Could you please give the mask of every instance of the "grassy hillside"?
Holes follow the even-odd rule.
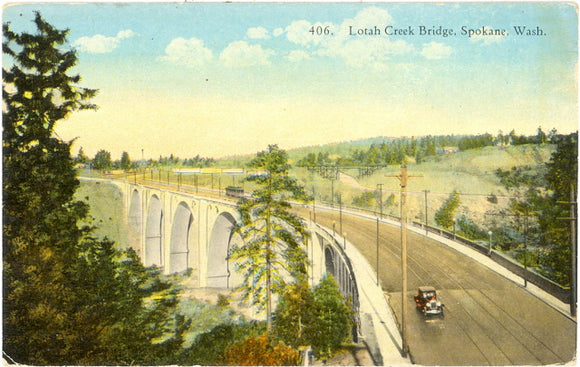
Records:
[[[420,176],[409,178],[408,187],[409,217],[424,222],[425,212],[425,190],[429,191],[427,195],[427,211],[430,223],[433,223],[433,216],[452,191],[457,190],[461,195],[461,206],[458,214],[465,214],[480,221],[486,220],[485,212],[505,205],[508,201],[508,193],[501,185],[494,172],[499,168],[506,170],[515,167],[527,166],[534,167],[540,175],[543,171],[543,163],[547,162],[556,147],[552,145],[523,145],[510,147],[489,147],[429,157],[421,164],[412,163],[408,164],[408,176]],[[395,204],[389,207],[382,207],[385,213],[398,215],[398,209],[400,185],[398,179],[389,176],[397,176],[400,172],[400,166],[389,166],[368,177],[358,177],[358,171],[354,169],[343,170],[342,179],[332,182],[302,168],[294,168],[293,172],[312,194],[315,186],[316,200],[331,202],[331,193],[334,185],[335,203],[340,192],[344,204],[350,206],[355,197],[360,197],[364,191],[375,191],[378,184],[383,184],[383,201],[391,194],[395,195]],[[492,193],[498,197],[498,204],[493,204],[487,199]],[[378,211],[378,203],[374,202],[368,209]],[[351,176],[351,179],[346,179],[345,175]]]
[[[98,227],[95,233],[95,237],[102,238],[107,237],[116,243],[118,248],[125,248],[129,246],[129,236],[126,223],[121,192],[116,185],[106,183],[97,181],[89,181],[81,180],[81,184],[76,194],[77,199],[86,202],[90,205],[90,216],[94,219],[89,223]]]
[[[500,218],[488,214],[508,205],[510,194],[503,187],[494,173],[498,168],[508,170],[514,167],[530,166],[539,175],[543,175],[544,165],[556,148],[552,145],[520,145],[507,147],[488,147],[427,157],[422,163],[408,163],[409,179],[407,190],[409,219],[421,222],[425,222],[425,190],[427,190],[427,215],[429,224],[434,225],[434,214],[455,189],[460,195],[461,204],[456,216],[465,215],[484,226]],[[399,180],[395,177],[401,172],[398,165],[384,168],[367,177],[359,177],[358,169],[345,169],[341,171],[340,179],[332,181],[321,177],[318,173],[299,167],[294,167],[291,172],[310,194],[315,194],[316,202],[337,203],[340,196],[344,206],[357,206],[366,210],[379,211],[379,205],[373,194],[377,191],[377,185],[382,183],[383,201],[383,213],[399,216],[400,187]],[[99,228],[97,236],[107,236],[124,248],[129,242],[129,236],[126,228],[121,196],[115,186],[94,182],[83,182],[77,196],[83,200],[87,197],[91,208],[91,214],[95,219],[95,223]],[[289,152],[294,161],[309,153],[327,152],[340,156],[348,155],[351,149],[359,149],[365,144],[370,144],[375,140],[368,140],[355,143],[345,143],[329,146],[311,147]],[[210,186],[208,177],[204,176],[199,179],[199,186]],[[237,163],[243,164],[253,157],[236,157]],[[222,177],[222,188],[229,184],[232,177]],[[243,185],[246,192],[252,192],[252,186],[247,183]],[[366,191],[368,200],[362,204],[360,199]],[[497,198],[497,203],[487,200],[492,194]],[[228,164],[220,161],[220,165]]]

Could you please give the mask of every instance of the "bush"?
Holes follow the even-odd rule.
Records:
[[[312,330],[316,324],[316,319],[313,294],[306,282],[291,285],[281,296],[273,319],[273,333],[277,340],[296,348],[302,346],[310,345],[310,337]]]
[[[235,344],[229,347],[226,351],[226,365],[253,366],[275,366],[298,365],[300,360],[299,351],[283,344],[277,344],[275,345],[268,341],[268,336],[265,334],[258,337],[249,337],[241,343]]]
[[[343,343],[349,341],[351,328],[351,312],[340,292],[337,284],[332,275],[328,274],[316,288],[313,293],[314,299],[314,303],[315,321],[310,338],[311,344],[318,356],[322,358],[330,358],[334,352],[340,348]]]
[[[460,200],[459,195],[457,191],[453,191],[449,197],[435,214],[434,218],[437,224],[441,227],[445,229],[449,229],[453,226],[455,211],[460,205]]]
[[[316,354],[321,358],[330,358],[335,352],[341,348],[342,344],[349,341],[351,336],[351,310],[340,293],[338,286],[332,275],[327,274],[320,284],[312,291],[306,283],[292,285],[282,295],[274,316],[274,338],[296,348],[302,346],[312,346]]]
[[[231,324],[223,324],[217,326],[209,332],[199,335],[191,347],[183,351],[177,360],[172,362],[181,365],[224,365],[227,359],[226,354],[227,349],[233,344],[242,342],[249,335],[253,336],[263,334],[265,330],[265,324],[253,322],[239,325]]]
[[[488,236],[487,232],[481,228],[467,217],[464,214],[457,219],[457,232],[462,236],[471,240],[487,240]]]
[[[537,267],[539,264],[539,255],[536,253],[532,252],[528,250],[522,250],[516,254],[516,260],[522,264],[528,267]]]

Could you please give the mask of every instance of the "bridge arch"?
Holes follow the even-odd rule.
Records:
[[[182,201],[178,205],[174,214],[171,232],[168,273],[178,273],[186,271],[190,266],[189,260],[190,246],[192,239],[192,224],[194,219],[193,216],[192,211],[186,203]]]
[[[163,267],[163,211],[161,199],[156,195],[152,195],[150,199],[149,207],[147,215],[145,238],[145,256],[144,266],[156,266]]]
[[[236,222],[232,214],[228,212],[223,212],[219,214],[214,222],[209,240],[209,244],[207,260],[207,279],[206,283],[208,287],[219,288],[230,288],[230,264],[228,258],[230,243],[232,239],[234,226]]]
[[[335,251],[330,246],[326,246],[325,249],[324,253],[325,257],[325,272],[331,274],[336,278],[335,269],[335,256],[336,258]]]

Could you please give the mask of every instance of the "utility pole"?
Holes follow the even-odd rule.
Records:
[[[316,193],[314,185],[313,187],[313,214],[314,222],[316,222],[316,212],[315,197]]]
[[[331,207],[335,208],[334,207],[334,178],[332,178],[331,181]]]
[[[428,234],[428,203],[427,196],[430,191],[428,190],[424,190],[425,200],[425,230],[427,236]]]
[[[400,220],[401,222],[401,259],[402,281],[401,307],[402,311],[401,323],[402,345],[402,356],[406,357],[408,352],[407,337],[407,326],[408,304],[406,297],[407,295],[407,220],[407,206],[406,202],[407,190],[407,181],[409,177],[407,173],[407,168],[405,164],[402,164],[399,176],[386,176],[389,177],[399,178],[401,190],[400,204],[401,216]],[[423,177],[421,176],[410,176],[413,177]]]
[[[383,185],[384,184],[380,183],[376,185],[379,190],[379,204],[380,216],[381,220],[383,216],[383,210],[382,206],[383,202],[382,195],[382,187]]]
[[[379,263],[380,265],[379,258],[379,218],[377,218],[376,221],[377,226],[376,229],[376,235],[377,233],[376,240],[376,273],[377,273],[376,277],[377,287],[379,284],[379,273],[380,275],[379,268]]]
[[[343,233],[342,218],[342,198],[340,192],[338,197],[339,201],[339,217],[340,229],[340,233]]]
[[[577,283],[577,277],[576,273],[577,267],[577,260],[576,223],[576,206],[577,204],[575,194],[575,187],[573,183],[570,184],[570,191],[569,202],[559,201],[558,203],[570,205],[569,212],[569,217],[565,218],[558,218],[558,219],[570,221],[570,240],[571,252],[570,282],[570,313],[572,317],[575,317],[577,313],[577,301],[576,297]]]
[[[402,165],[401,170],[400,182],[401,190],[401,246],[402,250],[401,254],[402,262],[402,280],[403,284],[402,291],[402,318],[403,346],[402,344],[403,352],[403,356],[406,356],[408,351],[407,338],[406,321],[408,312],[406,299],[407,289],[407,207],[406,203],[407,187],[407,171],[406,166]]]

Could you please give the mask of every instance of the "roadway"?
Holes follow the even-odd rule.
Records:
[[[552,307],[520,286],[464,255],[434,240],[408,231],[408,293],[404,295],[408,305],[407,340],[412,361],[419,365],[545,365],[572,362],[576,353],[576,322]],[[401,319],[401,269],[400,228],[382,222],[379,227],[379,279],[397,319]],[[354,244],[376,270],[377,238],[377,222],[342,212],[342,231],[347,233],[348,241]],[[419,285],[431,285],[437,288],[439,299],[446,305],[444,317],[425,318],[421,313],[416,311],[413,298]],[[326,227],[339,229],[339,213],[316,210],[316,222]],[[310,218],[310,209],[296,209],[303,218]]]
[[[408,231],[408,292],[405,297],[408,306],[407,341],[412,362],[422,365],[460,366],[467,365],[543,365],[573,363],[576,353],[576,322],[513,282],[466,256],[432,239]],[[397,320],[401,318],[401,269],[400,228],[382,222],[379,226],[379,279]],[[346,233],[349,242],[354,244],[376,271],[377,257],[377,221],[342,212],[342,231]],[[425,319],[421,313],[416,311],[413,297],[419,285],[432,285],[438,289],[438,298],[446,305],[444,318],[433,318]],[[321,210],[316,211],[316,222],[330,229],[339,230],[339,213]],[[201,189],[180,185],[182,190],[225,199],[231,199],[215,190]],[[311,218],[311,210],[301,207],[294,208],[303,218]]]

